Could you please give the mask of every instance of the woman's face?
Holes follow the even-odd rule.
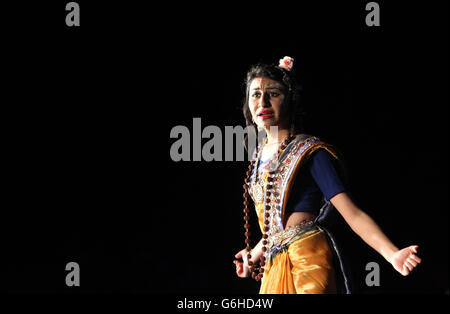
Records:
[[[285,96],[282,84],[277,81],[263,77],[257,77],[251,82],[249,90],[249,108],[253,119],[259,128],[267,129],[271,126],[285,127],[285,110],[283,103]]]

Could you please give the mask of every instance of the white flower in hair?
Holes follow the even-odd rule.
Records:
[[[279,60],[279,66],[280,68],[284,68],[285,70],[290,71],[292,69],[294,60],[293,58],[286,56],[284,58]]]

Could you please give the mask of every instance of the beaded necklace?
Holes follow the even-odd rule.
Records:
[[[276,173],[276,168],[272,167],[269,170],[269,175],[267,178],[267,183],[265,187],[264,212],[264,222],[262,248],[263,253],[260,258],[259,263],[251,261],[250,233],[249,214],[248,204],[250,177],[256,162],[256,167],[254,171],[252,186],[253,190],[253,196],[257,202],[261,201],[264,197],[264,182],[259,182],[258,175],[258,169],[261,158],[262,150],[264,146],[262,147],[257,147],[255,151],[255,155],[251,161],[247,171],[244,186],[244,221],[246,250],[248,251],[247,257],[250,268],[252,274],[252,278],[258,281],[263,277],[265,263],[266,261],[265,254],[267,250],[268,234],[270,221],[269,220],[271,208],[270,201],[270,196],[272,195],[273,183],[274,179],[272,175]],[[278,150],[276,160],[277,161],[275,165],[278,165],[279,157],[288,145],[295,137],[294,135],[288,135],[283,141]]]

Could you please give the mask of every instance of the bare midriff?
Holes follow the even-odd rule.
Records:
[[[314,220],[316,216],[312,214],[305,212],[294,212],[289,215],[285,228],[301,224],[301,222],[305,221],[309,221]]]
[[[285,228],[285,229],[298,225],[305,221],[310,221],[314,220],[316,216],[312,214],[305,212],[294,212],[289,215]],[[282,244],[290,240],[286,239],[281,242]]]

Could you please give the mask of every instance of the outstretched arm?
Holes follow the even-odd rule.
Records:
[[[372,218],[356,206],[347,194],[344,192],[336,195],[329,200],[340,213],[351,228],[358,235],[369,245],[383,256],[387,261],[391,263],[396,270],[406,277],[422,260],[416,255],[418,249],[418,245],[413,245],[400,250],[396,247],[382,231]]]

